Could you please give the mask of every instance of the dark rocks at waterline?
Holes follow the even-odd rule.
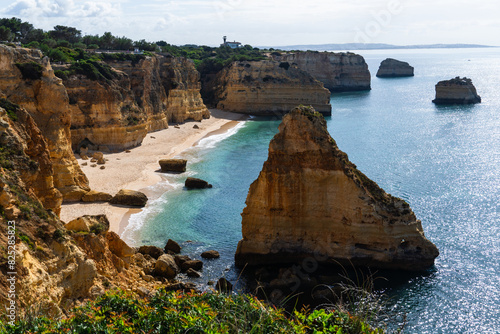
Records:
[[[191,268],[190,268],[186,271],[186,275],[189,277],[194,278],[200,278],[201,276],[201,274],[195,270]]]
[[[476,89],[472,83],[471,79],[465,77],[463,78],[458,77],[448,80],[440,81],[435,87],[436,93],[436,97],[432,102],[439,105],[460,104],[473,104],[481,102],[481,97],[477,93]]]
[[[146,205],[148,198],[144,193],[137,191],[122,189],[110,200],[110,204],[115,204],[127,206],[138,207],[143,207]]]
[[[155,259],[157,259],[162,255],[164,254],[163,250],[161,248],[154,246],[150,246],[146,245],[139,247],[139,248],[138,252],[144,255],[148,255]]]
[[[182,262],[181,268],[182,272],[187,272],[187,270],[191,269],[199,271],[200,270],[203,268],[203,262],[199,260],[191,260],[187,261],[186,260],[183,264]]]
[[[185,187],[188,189],[199,189],[212,188],[212,185],[208,183],[208,182],[201,179],[196,178],[188,177],[185,182]]]
[[[193,260],[188,256],[186,255],[176,255],[175,254],[174,259],[177,265],[181,268],[182,268],[183,263]]]
[[[233,288],[233,284],[223,277],[219,279],[215,287],[215,290],[223,293],[227,293],[231,292]]]
[[[161,172],[167,172],[182,173],[186,171],[187,160],[183,159],[163,159],[159,161],[159,164],[161,168]]]
[[[388,58],[381,62],[379,69],[376,75],[377,77],[386,78],[405,77],[409,77],[414,76],[414,69],[409,63],[390,58]]]
[[[166,252],[170,251],[176,254],[180,253],[181,251],[181,246],[176,242],[170,239],[169,239],[164,249],[165,249],[165,253]]]
[[[154,270],[154,274],[157,276],[164,277],[168,279],[173,279],[179,273],[179,269],[176,263],[175,262],[174,257],[168,254],[162,254],[158,259],[155,264]]]
[[[201,254],[201,257],[207,259],[215,259],[220,257],[220,253],[214,250],[208,250],[210,251],[206,251]]]

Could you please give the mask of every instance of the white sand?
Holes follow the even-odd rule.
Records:
[[[241,120],[247,118],[243,115],[222,111],[215,109],[211,109],[211,118],[200,122],[187,122],[176,128],[172,125],[167,129],[147,134],[143,141],[141,146],[130,149],[130,153],[123,152],[117,153],[105,153],[106,162],[104,171],[99,166],[90,168],[91,162],[77,159],[83,171],[88,178],[92,190],[105,192],[114,195],[121,189],[142,190],[161,181],[161,175],[156,172],[159,168],[158,160],[168,158],[173,158],[194,145],[201,139],[205,137],[227,131]],[[89,215],[106,214],[110,222],[110,230],[121,234],[126,226],[130,214],[141,210],[109,205],[108,203],[72,203],[70,204],[63,204],[60,217],[65,223],[83,215]],[[198,125],[200,129],[194,129],[193,125]],[[87,166],[81,166],[83,162],[87,162]]]

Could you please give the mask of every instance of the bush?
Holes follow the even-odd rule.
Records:
[[[0,101],[0,107],[4,108],[6,111],[9,118],[14,121],[17,121],[17,112],[20,108],[20,106],[16,104],[11,102],[8,100],[4,98],[1,98]]]
[[[16,63],[16,65],[19,69],[20,70],[24,80],[30,79],[31,80],[37,80],[41,78],[42,74],[43,66],[35,62],[29,62],[27,63]]]
[[[103,81],[112,79],[116,76],[115,74],[109,65],[101,63],[97,61],[91,60],[82,60],[71,65],[70,70],[71,72],[84,75],[92,80],[99,80]]]
[[[43,315],[21,320],[14,326],[0,327],[1,332],[18,333],[36,332],[41,333],[203,333],[334,333],[382,333],[382,329],[374,329],[365,323],[347,314],[336,311],[322,310],[294,312],[293,316],[287,316],[284,311],[267,305],[251,295],[228,295],[213,293],[195,293],[167,292],[161,288],[152,299],[139,299],[130,293],[118,292],[109,292],[84,306],[74,309],[68,318],[61,320],[53,320]]]

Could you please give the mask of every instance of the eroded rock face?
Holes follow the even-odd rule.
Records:
[[[476,89],[472,83],[471,79],[464,77],[465,78],[456,77],[456,78],[439,82],[435,87],[436,91],[436,97],[432,102],[436,104],[472,104],[481,102],[481,97],[477,93]]]
[[[49,151],[54,173],[53,181],[55,186],[62,194],[65,201],[79,201],[84,194],[89,190],[88,180],[81,170],[71,150],[69,100],[62,80],[56,77],[49,62],[48,58],[43,58],[39,50],[16,48],[0,45],[0,92],[9,100],[25,108],[34,120],[46,141]]]
[[[201,99],[200,90],[199,75],[192,62],[184,58],[155,55],[146,57],[138,62],[130,61],[106,61],[114,70],[114,80],[101,81],[91,80],[82,75],[73,75],[63,82],[67,88],[71,106],[70,110],[72,116],[71,131],[73,142],[73,149],[78,149],[81,142],[88,140],[98,147],[104,146],[111,151],[119,151],[139,145],[145,136],[149,132],[168,128],[168,122],[183,122],[188,119],[199,120],[210,117],[208,110]]]
[[[326,88],[334,92],[371,90],[371,76],[364,58],[360,55],[348,52],[335,53],[331,52],[296,52],[272,57],[277,61],[295,64],[301,69],[309,73],[315,78],[323,83]]]
[[[278,133],[270,143],[269,156],[257,180],[252,183],[242,215],[242,229],[243,239],[239,242],[235,258],[238,265],[258,265],[295,263],[310,257],[320,263],[333,264],[350,264],[380,268],[412,270],[420,270],[431,266],[438,255],[437,247],[426,239],[421,224],[406,202],[388,194],[356,168],[348,159],[346,154],[340,151],[328,133],[324,118],[309,108],[297,108],[284,117]]]
[[[409,63],[390,58],[388,58],[381,62],[380,66],[376,75],[378,77],[388,78],[397,77],[403,77],[414,76],[414,69]]]
[[[257,115],[266,115],[283,114],[289,111],[295,106],[300,104],[312,106],[325,115],[331,115],[330,93],[322,84],[306,72],[299,69],[295,66],[283,65],[279,62],[268,60],[250,62],[246,61],[234,62],[219,72],[213,84],[214,94],[218,109],[241,113]]]

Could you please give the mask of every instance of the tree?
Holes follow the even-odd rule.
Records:
[[[102,49],[112,49],[114,40],[116,38],[109,32],[105,32],[101,38],[100,36],[100,42],[99,44]]]
[[[41,42],[43,39],[47,37],[47,34],[41,29],[33,29],[29,31],[26,36],[23,40],[22,42],[27,44],[35,41],[37,42]]]
[[[54,27],[54,30],[49,31],[49,36],[54,39],[57,40],[65,40],[72,44],[75,43],[79,42],[81,38],[81,31],[73,27],[70,27],[58,25]]]
[[[11,41],[13,37],[13,35],[10,28],[9,28],[5,26],[0,26],[0,41]]]
[[[133,41],[130,39],[126,37],[122,37],[118,38],[119,37],[115,38],[113,43],[114,47],[113,48],[117,50],[129,50],[133,48]]]

